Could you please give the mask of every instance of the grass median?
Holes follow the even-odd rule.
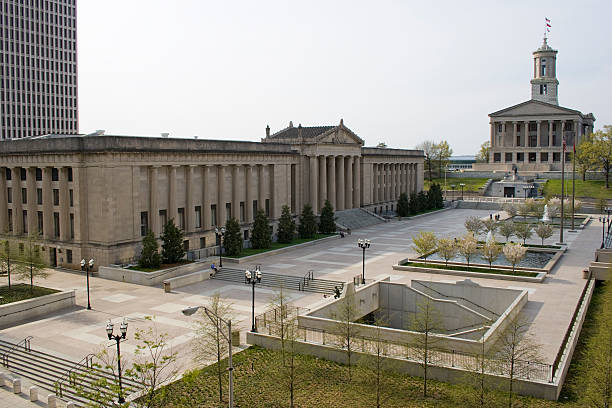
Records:
[[[234,256],[230,256],[224,255],[223,258],[240,258],[248,256],[255,255],[279,249],[297,245],[318,240],[332,236],[336,234],[317,234],[312,238],[301,238],[295,239],[289,243],[285,243],[273,242],[270,248],[257,248],[259,249],[248,248],[242,249],[240,255]]]

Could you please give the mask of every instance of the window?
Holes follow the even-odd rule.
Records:
[[[6,173],[5,171],[6,176],[6,180],[11,180],[12,178],[12,173],[10,168],[6,168]]]
[[[494,162],[500,162],[501,160],[501,153],[495,153],[493,154]]]
[[[270,215],[270,199],[266,199],[265,202],[265,213],[268,218]]]
[[[542,152],[540,155],[540,161],[543,162],[548,162],[548,153],[546,152]]]
[[[43,225],[44,227],[43,218],[43,213],[42,211],[38,211],[37,214],[37,225],[39,234],[43,235]]]
[[[59,189],[53,189],[53,205],[58,207],[60,199],[59,198]]]
[[[537,136],[529,136],[529,147],[537,147]]]
[[[60,220],[58,211],[53,213],[54,225],[54,236],[55,238],[59,238],[60,236]]]
[[[177,209],[178,215],[178,224],[179,229],[184,230],[185,228],[185,212],[184,208],[179,208]]]
[[[74,215],[72,212],[69,217],[70,231],[70,238],[73,239],[74,239],[75,235],[74,220]]]
[[[553,123],[552,126],[552,130],[555,131],[556,131],[556,123]]]
[[[205,248],[206,246],[206,239],[205,237],[201,237],[200,240],[200,248]]]
[[[513,154],[512,152],[508,152],[506,153],[505,154],[505,162],[512,162],[513,160]]]
[[[195,228],[201,228],[202,225],[201,220],[201,206],[195,206]]]
[[[42,190],[41,188],[37,188],[37,203],[38,205],[42,205],[43,203],[43,195]]]
[[[140,213],[141,221],[141,227],[140,225],[141,231],[141,236],[145,236],[148,232],[149,231],[148,220],[148,212],[145,211]]]
[[[67,262],[68,264],[72,264],[73,256],[72,250],[68,249],[66,252],[67,256]]]
[[[20,177],[21,181],[25,181],[27,177],[27,172],[25,168],[20,168]]]
[[[183,248],[185,251],[189,251],[189,240],[184,240],[183,243]]]
[[[23,210],[22,212],[22,216],[23,230],[24,234],[27,234],[28,232],[28,223],[27,210]]]
[[[553,162],[560,162],[560,152],[553,152]]]
[[[8,203],[12,203],[12,189],[13,188],[9,187],[7,189],[7,199]]]
[[[59,173],[57,168],[52,168],[52,181],[58,181],[59,179]]]
[[[516,144],[517,146],[521,146],[521,139],[520,135],[517,135],[516,138]]]
[[[164,210],[159,210],[159,215],[161,228],[163,229],[167,222],[167,212],[164,208]]]
[[[72,182],[73,180],[73,169],[70,167],[67,172],[68,172],[68,182]]]
[[[536,162],[536,160],[537,154],[534,152],[530,152],[528,155],[528,159],[530,163],[535,162]]]
[[[26,188],[22,188],[21,190],[22,196],[22,204],[27,204],[27,190]]]
[[[246,219],[245,212],[245,204],[244,202],[240,202],[240,222],[245,222],[245,217]]]
[[[257,213],[258,208],[258,204],[257,200],[253,200],[252,206],[253,210],[252,214],[254,218]]]
[[[225,208],[226,206],[226,221],[230,219],[231,217],[231,203],[226,203]]]
[[[73,195],[74,197],[73,191],[71,188],[69,191],[69,206],[72,207],[74,206],[74,202]]]
[[[541,61],[541,76],[545,76],[547,75],[546,72],[547,72],[546,67],[546,61],[547,60],[543,59]]]
[[[8,228],[9,232],[12,232],[13,230],[12,210],[13,209],[8,209]]]
[[[217,211],[216,204],[212,204],[211,207],[211,225],[213,226],[217,226]]]
[[[243,232],[244,239],[245,241],[249,240],[249,230],[247,229],[246,228]]]
[[[517,152],[517,159],[516,157],[517,162],[523,162],[524,160],[524,153],[520,152]]]
[[[35,173],[35,180],[38,181],[42,181],[42,169],[40,168],[36,168]]]
[[[498,124],[498,132],[501,133],[503,128],[503,125],[502,124]]]

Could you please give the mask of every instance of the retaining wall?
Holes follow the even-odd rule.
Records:
[[[0,306],[0,327],[7,327],[24,320],[45,316],[62,309],[71,307],[75,305],[75,291],[71,290],[47,295],[11,303]]]
[[[210,266],[201,262],[195,262],[175,267],[152,272],[144,272],[116,267],[101,266],[98,271],[98,277],[106,279],[130,283],[148,286],[153,286],[160,285],[164,280],[191,273],[206,269]]]
[[[163,281],[163,286],[166,293],[178,288],[210,279],[214,275],[214,271],[211,268],[206,270],[200,271],[185,275],[173,278],[167,279]]]

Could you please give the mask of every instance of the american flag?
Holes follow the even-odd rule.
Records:
[[[545,17],[546,29],[547,32],[551,32],[550,31],[551,26],[550,21],[551,23],[550,19],[549,19]]]

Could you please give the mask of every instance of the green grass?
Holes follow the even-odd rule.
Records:
[[[451,185],[456,185],[455,189],[460,195],[461,190],[460,183],[465,183],[464,192],[477,192],[479,188],[485,184],[488,179],[486,178],[453,178],[447,177],[446,182],[447,189],[451,191]],[[444,189],[444,178],[434,178],[432,183],[436,183],[440,184],[441,188]],[[431,183],[427,177],[424,181],[424,189],[429,190]]]
[[[258,254],[270,251],[300,244],[328,237],[334,234],[317,234],[312,238],[301,238],[295,239],[289,243],[285,243],[273,242],[270,248],[261,248],[257,249],[249,248],[243,249],[239,256],[230,256],[224,255],[225,258],[240,258],[244,257]]]
[[[161,264],[159,268],[147,268],[141,267],[137,265],[130,266],[128,269],[143,272],[148,272],[148,273],[157,271],[170,268],[179,266],[194,262],[195,261],[183,260],[182,261],[177,263],[171,264]]]
[[[433,263],[410,262],[406,262],[400,265],[403,266],[414,266],[419,267],[440,269],[447,270],[454,270],[470,272],[483,273],[499,274],[519,276],[533,277],[537,277],[538,273],[534,272],[529,272],[518,270],[513,271],[511,270],[491,269],[487,268],[475,267],[470,266],[470,267],[465,266],[449,265]]]
[[[609,199],[612,195],[612,188],[606,189],[605,186],[605,181],[601,180],[591,180],[583,181],[577,178],[575,182],[575,193],[576,197],[597,198],[595,199],[604,198]],[[543,188],[543,195],[547,196],[552,195],[561,196],[561,179],[549,179],[545,184]],[[571,197],[572,187],[571,172],[569,175],[570,179],[566,181],[566,185],[565,194]]]
[[[51,289],[43,287],[35,286],[34,285],[32,293],[30,291],[30,285],[28,284],[18,283],[20,284],[13,284],[9,290],[8,286],[0,286],[0,304],[6,304],[28,299],[30,299],[42,296],[59,292],[58,290]]]

